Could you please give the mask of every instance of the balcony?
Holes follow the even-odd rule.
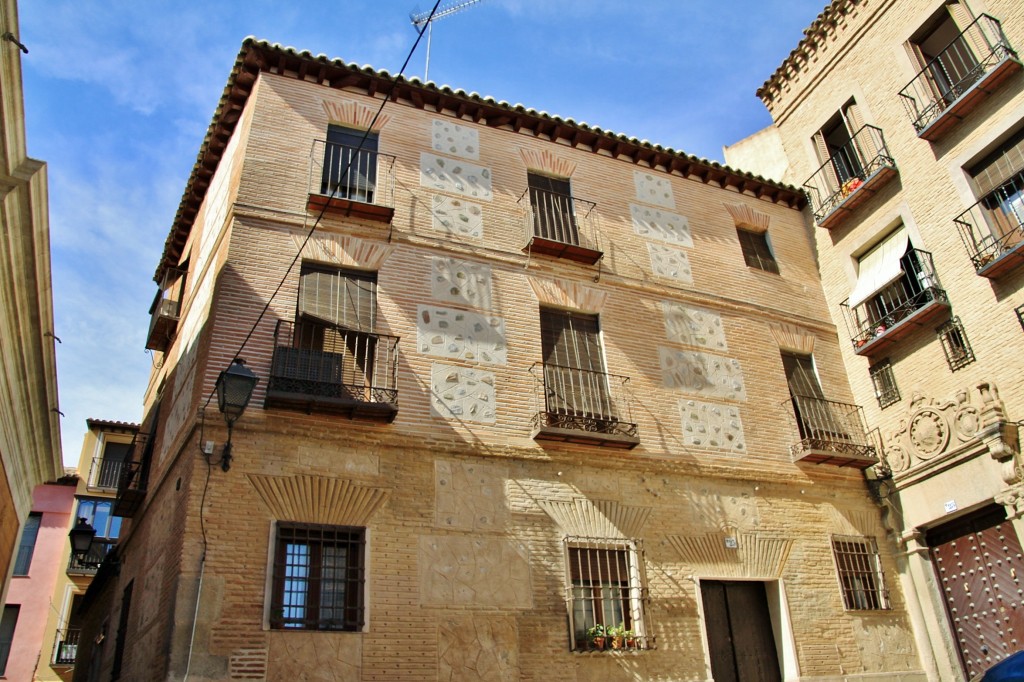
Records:
[[[117,490],[125,462],[121,459],[113,459],[98,457],[92,460],[88,481],[87,488],[92,491],[100,490],[115,491]]]
[[[162,282],[149,311],[151,318],[146,344],[147,349],[165,352],[169,347],[175,336],[180,316],[185,274],[183,270],[171,268],[165,271],[163,277]]]
[[[839,225],[861,204],[872,196],[884,185],[897,174],[896,166],[886,146],[882,130],[874,126],[864,125],[851,137],[850,141],[834,152],[803,185],[811,206],[815,221],[820,227],[831,229]]]
[[[627,377],[556,365],[538,363],[529,368],[534,380],[535,415],[532,420],[533,431],[532,436],[535,440],[577,443],[630,450],[640,443],[637,424],[632,421],[630,403],[626,390]]]
[[[595,203],[556,192],[529,189],[519,198],[519,205],[523,208],[526,242],[523,251],[531,254],[535,253],[592,265],[603,257],[603,252],[599,249],[597,237],[597,215]]]
[[[77,628],[67,628],[57,631],[52,662],[53,666],[74,666],[76,659],[81,630]]]
[[[266,397],[266,406],[343,414],[350,417],[392,422],[398,411],[397,396],[398,350],[399,338],[319,323],[279,321],[275,331],[274,350]]]
[[[1021,69],[1021,64],[1002,31],[999,21],[983,13],[934,57],[899,94],[919,137],[933,142],[938,140],[997,90],[1002,83]]]
[[[394,216],[395,157],[372,150],[317,139],[314,143],[311,153],[307,209],[318,213],[323,212],[335,215],[390,224]]]
[[[814,397],[802,396],[792,396],[791,400],[783,404],[789,406],[789,415],[795,422],[800,440],[789,447],[793,461],[865,469],[878,463],[877,451],[869,438],[862,407]]]
[[[933,326],[948,317],[950,309],[946,292],[941,289],[933,266],[931,253],[910,248],[903,260],[914,267],[905,266],[899,277],[875,292],[864,301],[854,306],[849,305],[849,300],[843,302],[841,306],[855,351],[858,355],[875,356],[887,351],[897,342],[921,327],[929,325]]]
[[[86,556],[82,558],[76,557],[73,553],[70,558],[66,572],[68,576],[95,575],[98,569],[99,565],[110,551],[116,544],[116,541],[112,541],[100,539],[94,539]]]
[[[991,279],[998,279],[1024,262],[1024,172],[1021,172],[954,219],[962,240],[978,275]]]
[[[148,435],[140,432],[134,438],[130,449],[122,466],[116,497],[112,509],[112,514],[123,517],[133,517],[140,507],[146,495],[148,482]]]

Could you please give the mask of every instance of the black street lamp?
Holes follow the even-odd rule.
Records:
[[[228,427],[228,436],[221,459],[221,466],[223,471],[228,471],[230,467],[231,451],[231,436],[234,423],[244,412],[251,398],[259,378],[245,366],[245,360],[236,357],[229,368],[221,372],[217,379],[216,386],[219,410],[223,413]]]

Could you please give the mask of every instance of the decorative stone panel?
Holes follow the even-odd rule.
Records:
[[[503,319],[495,316],[486,316],[475,312],[420,305],[417,314],[417,345],[420,352],[438,357],[496,364],[506,364],[507,348]]]
[[[513,541],[502,538],[426,535],[419,538],[418,555],[420,582],[420,601],[423,606],[454,607],[486,607],[505,609],[528,609],[533,606],[528,553],[524,547]]]
[[[434,257],[432,261],[431,284],[433,299],[466,305],[484,310],[492,308],[492,275],[490,266],[484,264],[443,257]]]
[[[604,538],[636,538],[641,536],[643,527],[651,512],[651,508],[647,507],[623,505],[613,500],[592,500],[585,498],[575,498],[569,501],[546,500],[542,499],[537,502],[559,527],[565,535],[579,537]]]
[[[815,335],[793,325],[773,323],[769,325],[770,332],[778,344],[781,351],[797,353],[807,355],[813,354]]]
[[[880,516],[876,510],[867,511],[858,509],[837,508],[833,507],[830,512],[833,532],[839,535],[856,535],[872,537],[883,532]]]
[[[750,578],[771,579],[781,577],[793,545],[792,539],[765,536],[757,533],[733,533],[727,530],[696,536],[667,536],[669,542],[686,564],[692,567],[695,575],[719,578]]]
[[[381,113],[377,117],[377,110],[353,101],[344,101],[340,102],[323,100],[322,105],[327,118],[328,122],[363,130],[371,129],[370,125],[376,115],[377,119],[372,131],[381,131],[391,119],[387,113]]]
[[[289,631],[272,633],[270,638],[270,668],[267,678],[268,682],[296,682],[296,661],[306,662],[302,669],[302,680],[312,682],[359,682],[362,678],[362,637],[348,633],[337,633],[327,636],[320,632]]]
[[[674,280],[687,284],[693,284],[692,270],[687,256],[684,251],[655,243],[647,243],[652,266],[652,274]]]
[[[739,409],[734,406],[691,400],[679,402],[683,439],[685,446],[721,448],[739,453],[746,453],[745,439]]]
[[[634,177],[636,192],[636,197],[639,201],[668,208],[675,208],[672,186],[668,178],[658,176],[642,171],[634,171]]]
[[[423,151],[420,155],[420,185],[449,193],[458,194],[490,202],[493,197],[490,169],[460,160],[454,160],[437,156]]]
[[[439,625],[438,650],[438,679],[447,682],[476,682],[483,680],[498,682],[513,682],[520,679],[518,660],[519,643],[515,617],[510,616],[488,615],[470,613],[449,615],[442,618]]]
[[[310,475],[290,476],[274,476],[251,474],[247,478],[270,511],[273,518],[282,521],[336,525],[365,526],[388,497],[387,490],[356,484],[346,479]]]
[[[554,154],[547,150],[540,150],[520,149],[520,154],[527,168],[544,172],[557,177],[569,178],[575,169],[576,164]]]
[[[736,226],[747,230],[761,233],[766,232],[769,226],[770,218],[767,214],[757,211],[750,207],[744,204],[734,203],[726,203],[725,207],[733,219]]]
[[[731,400],[746,400],[745,388],[742,370],[738,360],[700,352],[678,350],[664,347],[659,349],[660,360],[664,385],[684,392]]]
[[[508,478],[507,468],[471,462],[436,460],[435,465],[435,526],[465,530],[495,531],[503,529],[508,517],[508,509],[505,496],[505,483]]]
[[[479,159],[479,135],[477,130],[473,128],[456,124],[448,120],[433,119],[431,129],[431,145],[433,150],[439,153],[474,160]]]
[[[559,279],[549,280],[537,278],[529,278],[529,282],[540,304],[568,308],[589,313],[600,313],[606,302],[608,293],[573,281]]]
[[[432,222],[434,229],[454,235],[476,239],[483,239],[483,215],[481,205],[442,195],[434,195],[432,201]]]
[[[304,236],[294,234],[292,238],[297,250],[302,248],[304,259],[346,267],[351,267],[368,270],[379,270],[395,247],[387,244],[359,239],[351,236],[319,232],[305,244],[303,249]]]
[[[435,415],[445,418],[455,418],[460,421],[494,424],[496,420],[495,405],[495,373],[470,368],[434,363],[431,368],[432,411]]]
[[[720,315],[714,312],[664,300],[662,305],[668,340],[686,345],[697,346],[718,351],[728,351],[727,344]]]
[[[678,214],[664,211],[649,207],[631,204],[630,211],[635,233],[643,237],[690,248],[694,247],[687,217]]]

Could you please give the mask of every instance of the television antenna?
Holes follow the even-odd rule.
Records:
[[[424,81],[428,80],[431,40],[431,31],[433,23],[442,18],[458,13],[478,4],[482,0],[450,0],[438,7],[431,17],[431,12],[415,12],[410,14],[411,23],[418,30],[422,30],[425,24],[427,31],[426,64],[424,74]]]

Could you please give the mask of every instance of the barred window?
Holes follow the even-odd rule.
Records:
[[[881,408],[900,402],[901,396],[893,372],[890,360],[886,358],[869,367],[869,371],[874,387],[876,397]]]
[[[887,610],[891,608],[887,591],[885,585],[876,542],[873,538],[849,536],[832,536],[832,546],[845,607],[849,610]]]
[[[278,526],[273,572],[270,624],[273,629],[291,629],[360,631],[365,623],[363,600],[365,577],[365,529],[361,528],[282,523]]]
[[[1024,304],[1014,309],[1018,318],[1018,320],[1021,325],[1022,329],[1024,329]]]
[[[570,624],[570,643],[573,650],[581,651],[620,648],[650,649],[654,641],[648,635],[650,625],[645,620],[647,597],[643,584],[640,562],[642,554],[638,541],[607,540],[580,538],[566,538],[568,579],[567,599]]]
[[[975,361],[975,357],[962,324],[957,316],[953,318],[935,330],[940,340],[949,366],[952,371],[956,371]]]
[[[779,275],[779,268],[768,241],[767,233],[753,231],[737,228],[737,234],[746,265]]]

